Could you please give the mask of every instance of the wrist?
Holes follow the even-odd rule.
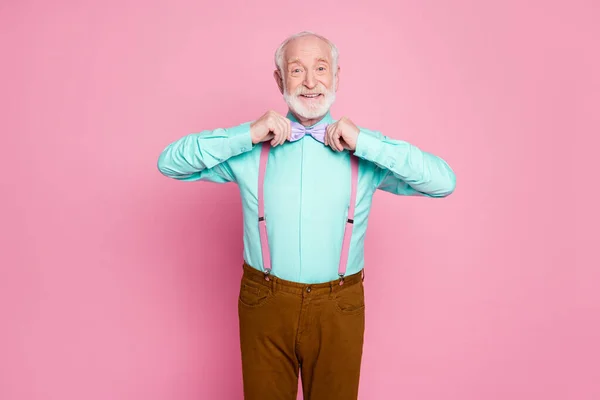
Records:
[[[356,151],[356,149],[358,142],[360,134],[360,130],[358,129],[357,129],[353,144],[354,144],[352,151]]]
[[[256,130],[253,123],[252,125],[251,123],[250,128],[250,132],[251,140],[253,145],[258,143],[258,141],[256,137]]]

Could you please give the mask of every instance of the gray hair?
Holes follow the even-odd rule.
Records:
[[[313,36],[318,38],[326,42],[330,46],[331,50],[331,56],[333,64],[333,69],[334,77],[337,73],[337,69],[339,54],[338,50],[335,44],[326,38],[320,35],[310,31],[304,31],[290,36],[282,42],[276,51],[274,57],[276,66],[281,74],[283,75],[284,55],[285,46],[290,42],[298,38],[308,36]]]

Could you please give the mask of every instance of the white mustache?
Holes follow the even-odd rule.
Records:
[[[320,94],[324,94],[326,93],[326,89],[323,85],[319,83],[317,86],[317,91],[310,91],[305,89],[301,86],[296,90],[295,94],[296,96],[303,95]]]

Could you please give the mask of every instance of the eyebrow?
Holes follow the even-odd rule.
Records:
[[[303,66],[305,65],[300,61],[299,57],[294,59],[290,59],[287,61],[288,65],[290,64],[297,63]],[[320,58],[315,58],[315,61],[319,62],[323,62],[327,64],[329,64],[329,61],[326,59],[322,57],[318,57]]]

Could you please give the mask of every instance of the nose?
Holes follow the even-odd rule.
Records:
[[[309,89],[313,89],[316,85],[316,81],[312,71],[308,70],[306,74],[303,82],[304,86],[308,88]]]

